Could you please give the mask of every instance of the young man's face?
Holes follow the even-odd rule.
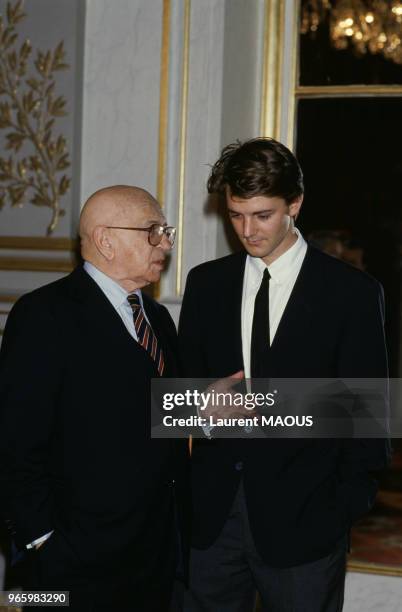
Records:
[[[244,247],[251,256],[263,259],[266,264],[270,264],[292,246],[296,239],[294,232],[294,220],[300,209],[303,197],[301,196],[289,205],[281,197],[257,196],[247,199],[243,199],[232,195],[228,189],[226,197],[229,215],[234,229]]]

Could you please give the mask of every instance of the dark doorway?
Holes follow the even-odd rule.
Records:
[[[347,242],[351,249],[358,249],[362,255],[361,259],[364,269],[378,279],[384,287],[386,303],[386,329],[390,362],[390,375],[396,377],[399,371],[401,291],[400,261],[401,257],[402,213],[402,123],[400,119],[402,100],[398,98],[358,98],[303,99],[299,101],[297,117],[297,156],[304,171],[306,193],[299,224],[307,238],[312,232],[327,231],[334,232]]]

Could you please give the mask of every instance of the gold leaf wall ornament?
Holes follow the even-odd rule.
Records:
[[[23,0],[19,0],[15,3],[7,2],[6,17],[0,15],[0,129],[8,130],[5,136],[5,148],[12,152],[8,159],[0,157],[0,209],[8,202],[13,206],[23,206],[27,201],[36,206],[51,208],[52,214],[47,230],[47,235],[51,235],[65,212],[61,207],[61,199],[69,189],[72,179],[65,174],[59,175],[71,166],[66,139],[61,135],[56,136],[53,131],[57,118],[67,115],[65,97],[56,94],[55,72],[69,68],[65,60],[63,42],[59,43],[55,49],[46,51],[37,50],[31,73],[28,64],[32,54],[32,47],[30,41],[26,39],[21,46],[18,41],[17,24],[27,16],[23,11]],[[17,155],[23,146],[22,156]]]

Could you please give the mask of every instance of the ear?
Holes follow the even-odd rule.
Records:
[[[101,226],[96,226],[93,232],[92,238],[95,245],[99,253],[108,261],[112,261],[115,255],[115,251],[113,243],[108,228]]]
[[[293,219],[295,222],[297,218],[298,217],[303,200],[303,194],[302,194],[289,205],[289,214]]]

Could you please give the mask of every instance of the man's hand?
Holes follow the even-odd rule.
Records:
[[[211,415],[214,418],[230,418],[232,419],[256,416],[256,412],[252,409],[247,409],[242,406],[237,406],[227,402],[220,402],[217,406],[211,401],[202,412],[202,413],[208,420]],[[206,391],[212,393],[213,390],[215,397],[217,393],[230,394],[230,390],[241,380],[244,379],[244,371],[242,370],[227,377],[218,380],[209,386]]]

